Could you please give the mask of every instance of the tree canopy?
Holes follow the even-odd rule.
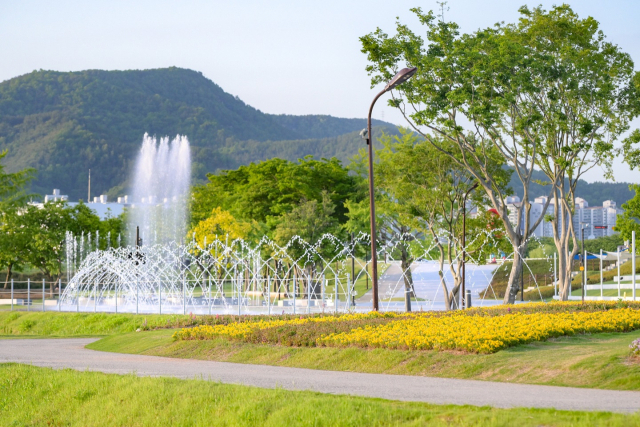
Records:
[[[412,128],[458,165],[466,169],[485,191],[488,200],[501,217],[506,233],[513,245],[514,261],[504,302],[513,302],[517,288],[513,285],[521,273],[521,256],[526,250],[526,242],[544,216],[535,220],[530,217],[530,188],[535,168],[541,168],[546,175],[547,201],[544,209],[555,195],[555,207],[569,213],[575,197],[575,185],[582,174],[597,164],[610,173],[610,164],[616,152],[613,143],[629,128],[629,122],[638,112],[639,95],[634,80],[636,76],[630,56],[606,40],[593,17],[580,19],[568,5],[561,5],[547,11],[542,8],[521,8],[518,23],[497,25],[468,34],[460,34],[458,24],[437,19],[433,12],[424,13],[420,8],[412,9],[426,30],[426,36],[419,36],[407,26],[398,22],[395,36],[390,36],[380,29],[361,38],[363,52],[368,55],[372,86],[387,81],[403,66],[417,66],[416,76],[396,88],[390,104],[400,110]],[[517,219],[511,224],[508,205],[489,166],[496,151],[522,183],[522,203],[514,206]],[[556,238],[556,245],[567,247],[569,235],[575,237],[569,220],[569,227],[554,227],[564,232]],[[565,298],[565,274],[571,273],[561,262],[561,287]],[[565,194],[565,178],[569,180],[569,192]]]
[[[325,197],[333,207],[330,217],[339,223],[347,221],[345,204],[348,199],[362,198],[358,177],[350,175],[347,169],[335,158],[316,160],[311,157],[305,157],[296,163],[276,158],[240,167],[236,170],[226,170],[218,174],[210,174],[208,183],[194,188],[191,209],[193,226],[207,218],[212,210],[217,207],[229,212],[238,220],[249,222],[255,221],[266,233],[271,234],[281,222],[280,217],[291,212],[301,204],[313,201],[322,204]]]

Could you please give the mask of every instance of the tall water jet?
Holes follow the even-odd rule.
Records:
[[[140,227],[140,235],[145,245],[158,243],[179,242],[183,240],[186,234],[187,212],[187,199],[190,182],[191,168],[190,149],[187,137],[178,135],[171,142],[168,137],[160,138],[159,144],[156,138],[145,133],[134,171],[132,190],[132,207],[130,211],[128,224],[130,236],[135,236],[136,227]]]

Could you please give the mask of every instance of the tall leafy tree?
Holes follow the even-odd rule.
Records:
[[[513,103],[517,108],[528,113],[521,118],[522,123],[517,129],[531,146],[536,145],[537,165],[554,185],[552,199],[555,209],[553,220],[554,241],[559,257],[559,287],[561,299],[568,300],[571,277],[571,261],[578,250],[576,225],[573,220],[577,184],[584,173],[597,166],[602,167],[606,177],[613,177],[611,163],[617,152],[613,144],[629,127],[629,122],[637,113],[637,92],[633,82],[635,73],[631,57],[607,40],[593,17],[582,19],[566,4],[547,11],[540,7],[532,9],[520,8],[521,18],[517,24],[503,26],[499,36],[518,47],[523,53],[514,59],[515,74],[521,74],[528,80],[522,84],[524,94]]]
[[[481,208],[486,201],[483,192],[474,192],[475,179],[468,171],[432,145],[414,133],[404,130],[401,137],[387,137],[382,139],[383,148],[376,153],[380,160],[376,167],[379,179],[378,184],[387,195],[387,210],[391,209],[398,213],[401,223],[423,232],[436,245],[439,262],[439,272],[445,303],[447,309],[457,308],[462,277],[463,225],[463,212],[470,207],[464,205],[465,195],[469,194],[468,201]],[[483,257],[487,249],[495,244],[494,230],[487,230],[485,221],[468,219],[466,249],[468,255],[472,257]],[[503,190],[509,179],[509,171],[501,167],[500,161],[496,161],[492,167],[492,174]],[[406,282],[411,281],[410,263],[404,262],[405,254],[401,253],[401,259]],[[445,267],[449,270],[453,281],[448,284],[445,278]],[[410,283],[405,283],[408,293]],[[441,141],[446,147],[448,141]]]
[[[461,35],[457,24],[436,19],[434,12],[424,13],[418,8],[412,9],[426,29],[426,37],[420,37],[405,25],[398,23],[396,36],[390,37],[380,29],[360,39],[370,62],[368,69],[374,85],[387,80],[403,65],[417,66],[419,72],[395,91],[391,104],[400,109],[413,129],[471,174],[485,192],[490,204],[499,214],[515,254],[504,302],[513,302],[518,289],[516,283],[522,272],[522,260],[527,240],[542,220],[543,214],[534,222],[530,216],[529,188],[533,180],[534,167],[546,167],[548,195],[545,211],[565,176],[581,176],[576,167],[592,155],[595,163],[606,165],[612,154],[611,141],[598,136],[605,130],[615,137],[628,124],[632,96],[630,59],[604,40],[594,19],[579,20],[568,6],[558,6],[548,13],[540,9],[521,8],[522,19],[516,24],[497,24],[491,28]],[[516,221],[512,224],[509,219],[509,209],[499,184],[490,171],[491,157],[497,150],[522,183],[522,203],[516,206]],[[614,119],[603,125],[599,121],[603,116],[583,114],[582,105],[601,108],[603,112],[614,108]],[[592,136],[565,144],[561,136],[569,136],[572,131]],[[566,115],[579,111],[578,117],[571,117],[576,126],[571,128]],[[595,90],[590,105],[587,94]],[[592,143],[590,153],[584,145]],[[570,103],[581,103],[579,107]]]

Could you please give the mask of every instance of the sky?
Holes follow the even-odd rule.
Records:
[[[63,71],[146,69],[174,66],[196,70],[248,104],[266,113],[279,114],[327,114],[339,117],[366,117],[370,102],[380,88],[370,88],[370,79],[365,70],[368,61],[361,51],[359,39],[379,27],[389,34],[394,32],[396,18],[421,33],[420,25],[409,8],[441,10],[436,0],[295,0],[123,1],[118,0],[64,1],[0,0],[0,82],[39,69]],[[568,3],[582,17],[591,16],[598,20],[605,35],[636,61],[636,69],[640,69],[640,0],[575,0]],[[444,10],[445,19],[457,22],[463,32],[471,32],[501,22],[515,22],[518,17],[518,7],[522,5],[550,7],[560,2],[495,0],[489,1],[449,0]],[[376,105],[373,116],[399,125],[405,125],[404,119],[382,99]],[[640,182],[640,171],[631,171],[620,160],[615,165],[616,181]],[[603,181],[601,169],[595,168],[584,177],[588,181]],[[636,119],[631,125],[640,128],[640,120]]]

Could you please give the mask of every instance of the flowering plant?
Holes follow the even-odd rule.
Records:
[[[639,338],[635,340],[630,344],[631,355],[634,356],[640,356],[640,338]]]

